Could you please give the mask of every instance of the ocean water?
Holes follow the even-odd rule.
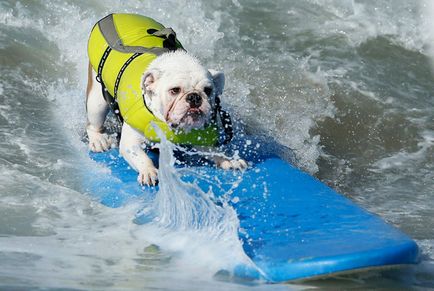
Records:
[[[350,0],[261,1],[257,0],[176,1],[107,1],[1,0],[0,8],[0,289],[9,290],[140,290],[251,290],[337,289],[426,290],[434,287],[434,5],[430,0],[407,1],[403,0],[362,1]],[[222,263],[216,264],[206,247],[197,244],[182,251],[182,241],[174,247],[181,255],[164,251],[153,245],[149,234],[156,230],[143,231],[143,227],[132,222],[131,218],[137,209],[135,205],[119,209],[107,208],[90,199],[82,185],[84,169],[96,169],[96,165],[88,159],[86,146],[82,141],[85,123],[84,93],[87,79],[86,41],[95,21],[112,12],[132,12],[147,15],[174,29],[186,49],[200,58],[208,67],[223,70],[227,76],[223,102],[235,118],[240,132],[271,140],[294,155],[298,166],[413,237],[422,249],[422,262],[417,266],[404,270],[348,276],[296,285],[286,284],[269,285],[258,282],[240,282],[235,279],[214,277],[211,272],[222,264],[231,263],[225,247],[220,247]],[[228,208],[228,236],[237,222]],[[194,252],[209,259],[196,261],[188,257]]]

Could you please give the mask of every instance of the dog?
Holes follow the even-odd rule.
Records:
[[[197,129],[203,129],[211,120],[216,97],[222,94],[225,81],[224,72],[208,70],[201,64],[197,58],[182,50],[177,50],[162,54],[153,60],[143,71],[140,85],[146,105],[153,115],[173,130],[181,130],[188,132]],[[88,76],[88,82],[86,94],[87,124],[86,129],[89,141],[89,149],[94,152],[101,152],[109,150],[114,143],[110,136],[104,131],[104,122],[109,111],[109,106],[104,97],[99,83],[95,81],[98,74],[89,63]],[[158,170],[143,149],[143,145],[151,143],[143,133],[124,121],[122,127],[119,148],[120,153],[130,166],[138,172],[138,182],[142,185],[155,186],[158,181]],[[197,151],[207,153],[206,157],[214,162],[216,166],[225,169],[244,170],[249,165],[242,159],[235,159],[227,157],[221,153],[213,153],[214,148],[199,146]]]

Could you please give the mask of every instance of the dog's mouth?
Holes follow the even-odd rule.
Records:
[[[183,127],[198,128],[202,126],[203,126],[204,116],[204,112],[198,108],[189,108],[181,119],[178,125]]]
[[[188,117],[190,117],[195,120],[201,118],[204,114],[202,110],[198,108],[189,108],[186,112],[183,118]]]
[[[201,109],[197,108],[189,108],[185,113],[177,122],[172,122],[174,121],[167,123],[174,129],[181,129],[189,131],[189,130],[194,129],[198,129],[203,128],[206,122],[206,115]]]
[[[174,129],[190,129],[199,128],[203,127],[206,122],[207,115],[201,107],[190,107],[186,108],[184,112],[176,118],[177,117],[173,118],[173,113],[177,107],[179,102],[182,102],[182,97],[174,99],[168,106],[165,116],[166,122]]]

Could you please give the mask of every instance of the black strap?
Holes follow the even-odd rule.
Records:
[[[216,120],[217,114],[218,113],[225,135],[225,138],[222,143],[224,145],[228,144],[231,141],[233,137],[233,128],[232,121],[230,115],[226,111],[222,109],[221,105],[221,101],[219,97],[217,95],[215,98],[215,103],[214,120]]]
[[[104,52],[102,57],[100,61],[98,66],[98,70],[96,80],[100,83],[102,84],[102,71],[105,63],[112,49],[109,45]]]
[[[106,88],[105,85],[102,80],[102,70],[103,72],[104,65],[112,49],[111,49],[109,45],[104,52],[98,66],[98,70],[97,74],[96,79],[101,85],[102,93],[103,97],[108,104],[110,108],[117,118],[118,120],[121,124],[123,123],[123,119],[120,113],[119,107],[117,102],[116,102],[115,98],[113,98]]]
[[[103,83],[101,83],[102,93],[105,100],[108,104],[111,110],[115,115],[118,120],[121,124],[123,123],[123,119],[120,113],[119,106],[116,100],[108,91]]]
[[[114,98],[117,99],[117,93],[119,85],[120,80],[124,72],[130,63],[136,58],[141,55],[143,54],[141,53],[135,53],[124,63],[119,72],[116,79],[114,87]]]

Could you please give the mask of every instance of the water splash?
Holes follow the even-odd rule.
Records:
[[[189,183],[182,181],[181,169],[175,168],[174,145],[168,141],[160,131],[161,142],[158,146],[160,151],[159,164],[159,189],[153,202],[138,213],[138,218],[143,221],[143,217],[150,219],[150,223],[144,224],[145,230],[152,235],[148,240],[165,250],[177,254],[175,260],[181,265],[183,270],[200,271],[202,275],[207,274],[211,276],[222,270],[233,272],[237,267],[257,278],[260,277],[260,272],[244,251],[238,235],[240,224],[236,212],[229,204],[229,198],[226,194],[221,197],[216,197],[210,188],[208,192],[204,192],[195,182]]]

